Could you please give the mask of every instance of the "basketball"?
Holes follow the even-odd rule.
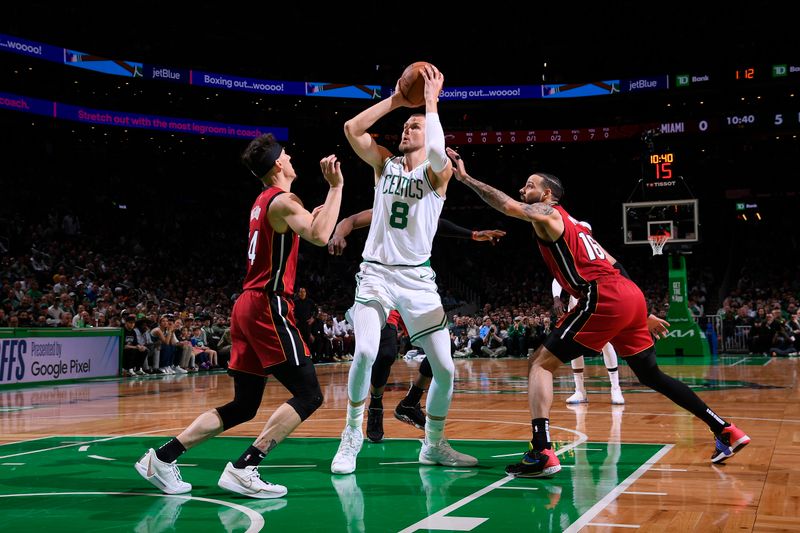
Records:
[[[403,72],[398,83],[398,88],[401,93],[414,107],[418,107],[424,105],[424,92],[425,80],[421,73],[422,69],[426,66],[432,64],[422,61],[418,61],[408,66]]]

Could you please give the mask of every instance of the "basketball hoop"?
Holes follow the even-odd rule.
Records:
[[[651,246],[653,256],[658,255],[662,255],[663,248],[666,243],[670,239],[670,235],[667,231],[663,234],[651,235],[647,238]]]

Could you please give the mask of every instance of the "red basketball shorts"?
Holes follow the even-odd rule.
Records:
[[[268,375],[270,367],[283,363],[295,366],[303,366],[310,363],[310,352],[295,324],[294,313],[294,303],[281,295],[246,289],[239,297],[234,306],[231,319],[231,336],[232,344],[229,368],[262,376]]]
[[[606,343],[611,343],[619,355],[623,357],[637,354],[649,348],[654,344],[647,326],[648,311],[645,299],[640,289],[631,281],[621,276],[608,276],[591,282],[589,291],[570,312],[563,315],[545,341],[545,347],[564,362],[583,356],[598,355]]]

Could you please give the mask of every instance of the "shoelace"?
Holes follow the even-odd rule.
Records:
[[[253,481],[260,480],[260,473],[258,472],[258,468],[253,468],[251,469],[246,469],[246,473],[244,477],[249,481],[252,483]]]
[[[182,479],[179,468],[178,468],[177,464],[171,463],[170,466],[172,471],[174,475],[178,481],[182,481]]]
[[[346,432],[342,439],[342,451],[343,451],[349,454],[355,454],[357,447],[357,440],[355,432]]]
[[[454,460],[458,459],[459,453],[457,452],[450,446],[448,441],[443,440],[432,447],[437,449],[441,455],[445,457],[450,460]]]

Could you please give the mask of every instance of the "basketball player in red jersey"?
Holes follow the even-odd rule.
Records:
[[[644,296],[616,260],[559,205],[564,193],[560,180],[554,176],[539,172],[532,174],[520,190],[522,202],[515,201],[504,193],[466,174],[464,162],[456,151],[448,148],[447,152],[453,163],[455,177],[471,188],[489,205],[503,213],[532,223],[540,250],[551,273],[568,293],[579,300],[578,305],[563,316],[539,349],[532,356],[528,388],[533,434],[529,451],[524,454],[521,461],[506,468],[506,474],[519,477],[541,477],[555,474],[561,467],[549,438],[549,416],[553,395],[553,373],[560,365],[580,356],[594,356],[599,354],[606,343],[611,342],[630,367],[641,383],[664,395],[705,422],[715,435],[715,448],[711,458],[714,463],[722,462],[750,442],[750,438],[737,427],[724,421],[713,411],[685,384],[663,373],[658,367],[652,337],[666,334],[668,323],[648,313]]]
[[[204,412],[180,434],[156,450],[151,449],[134,465],[139,474],[168,495],[190,492],[192,485],[182,480],[176,462],[178,457],[187,450],[224,431],[254,418],[261,403],[267,376],[271,373],[293,396],[274,412],[255,441],[235,462],[227,464],[218,482],[219,487],[254,498],[279,498],[287,493],[286,487],[261,480],[257,468],[267,454],[323,403],[323,397],[309,352],[295,324],[292,298],[296,273],[300,237],[318,246],[326,246],[338,218],[343,184],[340,164],[333,154],[320,161],[322,172],[330,187],[324,204],[311,214],[289,189],[297,176],[291,162],[291,158],[270,133],[253,140],[242,156],[243,162],[265,187],[254,203],[250,213],[247,255],[247,269],[242,292],[235,304],[231,319],[232,352],[228,370],[234,381],[234,398],[229,404]]]

